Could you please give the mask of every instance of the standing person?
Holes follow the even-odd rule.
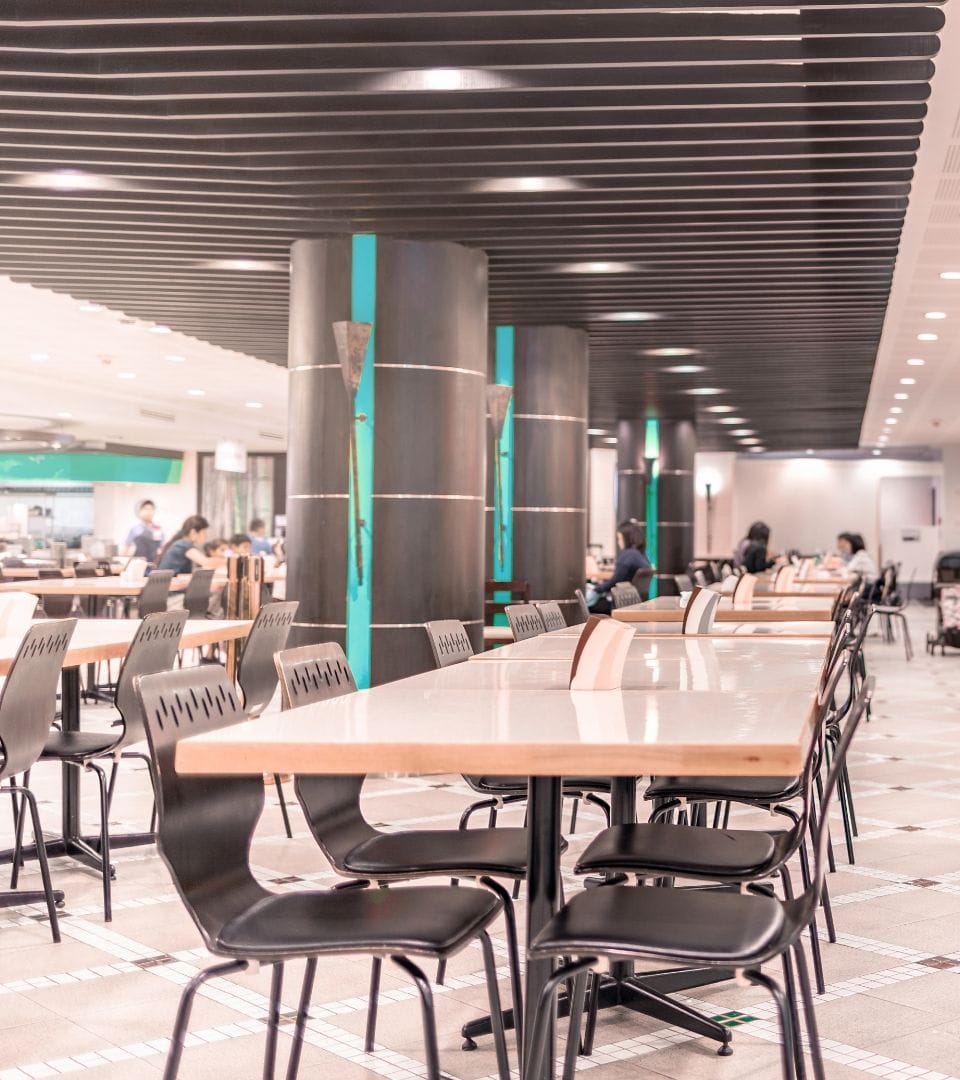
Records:
[[[208,557],[203,549],[206,542],[209,525],[206,519],[199,515],[193,515],[185,520],[182,526],[161,551],[158,570],[173,570],[175,574],[192,573],[195,568],[214,568],[222,564],[222,559]]]
[[[150,499],[144,499],[136,505],[137,520],[128,531],[123,546],[123,554],[131,557],[144,558],[149,564],[155,564],[165,539],[164,529],[153,521],[156,509],[154,502]]]
[[[769,558],[768,551],[770,528],[763,522],[755,522],[748,531],[747,543],[744,549],[741,564],[747,573],[757,574],[769,569],[776,564],[776,558]]]
[[[255,555],[268,555],[274,553],[274,547],[270,540],[266,535],[266,527],[265,523],[262,519],[256,518],[250,521],[248,531],[251,544],[251,553]]]
[[[591,611],[598,614],[609,614],[612,608],[609,593],[613,586],[622,582],[630,582],[639,570],[650,569],[652,565],[644,553],[645,539],[643,529],[636,521],[623,521],[618,527],[616,536],[618,551],[613,573],[609,580],[595,585],[596,598],[591,606]]]

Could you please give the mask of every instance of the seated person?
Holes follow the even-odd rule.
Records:
[[[235,556],[247,556],[251,554],[251,540],[246,534],[240,533],[236,533],[228,540],[229,554]]]
[[[207,542],[204,546],[204,554],[209,558],[225,559],[229,552],[226,540],[218,538]]]
[[[845,532],[838,535],[837,542],[838,551],[843,562],[843,567],[848,575],[858,577],[864,580],[877,579],[878,571],[876,565],[865,548],[865,541],[860,533]]]
[[[270,539],[266,536],[266,527],[265,523],[262,519],[256,518],[250,521],[248,529],[249,537],[251,544],[251,553],[255,555],[267,555],[274,554],[274,546]]]
[[[207,556],[203,549],[206,542],[209,525],[206,519],[199,515],[193,515],[185,520],[182,526],[161,551],[157,569],[172,570],[176,574],[190,574],[197,568],[211,568],[221,565],[222,560]]]
[[[741,564],[745,572],[758,575],[776,565],[777,560],[768,556],[768,547],[770,535],[770,528],[764,522],[755,522],[748,531],[747,543],[743,551]]]
[[[597,614],[609,614],[613,607],[609,594],[611,588],[618,583],[631,582],[638,571],[652,568],[644,552],[644,531],[636,521],[624,521],[618,526],[617,537],[618,552],[612,576],[606,581],[594,584],[595,598],[591,605],[591,611]]]

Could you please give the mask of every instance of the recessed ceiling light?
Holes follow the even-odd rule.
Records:
[[[157,324],[148,327],[149,332],[156,334],[168,334],[173,332],[169,326]]]
[[[662,370],[667,373],[678,374],[688,374],[701,373],[707,370],[706,367],[699,365],[677,365],[663,368]]]
[[[815,451],[811,448],[809,448],[805,450],[806,455],[813,455]]]
[[[480,181],[473,185],[473,190],[484,193],[533,193],[578,190],[582,184],[570,178],[558,176],[523,176],[521,177],[508,177],[490,178]]]
[[[603,321],[622,322],[640,322],[655,321],[661,319],[661,314],[647,311],[622,311],[620,312],[613,312],[600,316]]]
[[[905,392],[899,392],[894,394],[894,400],[909,400],[909,394]]]
[[[616,444],[619,440],[615,437],[606,437],[603,441],[608,444]]]
[[[575,274],[619,274],[635,272],[640,269],[637,264],[629,262],[603,261],[586,261],[564,264],[556,268],[559,272]]]
[[[288,264],[272,260],[250,259],[219,259],[203,261],[197,264],[202,268],[218,270],[255,272],[288,272]]]
[[[56,414],[59,419],[72,419],[72,413],[65,411],[61,411]]]
[[[873,449],[871,452],[873,456],[880,456],[882,452],[880,449]]]
[[[946,319],[947,316],[945,312],[939,311],[929,311],[924,314],[924,318],[931,320],[939,320]]]
[[[944,280],[960,280],[960,271],[945,271],[940,273],[940,278]]]
[[[744,417],[725,416],[718,420],[718,423],[726,425],[733,425],[744,424],[748,422]],[[718,411],[714,408],[706,410],[715,412]]]
[[[744,438],[739,440],[742,445],[747,446],[760,445],[760,440],[756,438]]]
[[[661,348],[652,348],[643,350],[644,355],[658,357],[679,357],[696,355],[699,350],[693,348],[679,347],[665,347]]]
[[[898,406],[894,406],[889,409],[889,414],[903,414],[903,408]]]
[[[182,363],[186,362],[186,357],[178,354],[166,354],[164,358],[167,361],[171,363]]]
[[[50,359],[50,354],[43,352],[37,352],[30,354],[31,361],[41,363]]]
[[[898,422],[897,417],[889,416],[885,419],[884,423],[889,426],[896,425]]]
[[[928,342],[933,342],[938,340],[938,335],[934,333],[919,333],[916,340]]]
[[[124,380],[134,380],[137,376],[135,372],[127,371],[121,371],[117,373],[117,378]]]
[[[910,358],[905,362],[910,366],[925,366],[925,360],[917,357]]]
[[[113,177],[87,173],[74,169],[61,169],[48,172],[39,172],[24,174],[13,182],[19,186],[60,191],[115,190],[130,186],[123,181]]]
[[[506,88],[516,85],[516,81],[498,72],[477,68],[436,67],[419,69],[397,70],[365,80],[364,86],[374,90],[407,92],[432,91],[480,90]]]
[[[590,435],[599,436],[608,434],[608,430],[604,429],[589,428],[587,433]]]
[[[757,453],[761,453],[765,452],[765,448],[761,446],[752,446],[748,448],[748,452]]]
[[[104,306],[102,305],[90,302],[82,302],[80,305],[79,310],[86,313],[99,312],[105,310]]]
[[[249,409],[259,409],[263,408],[263,403],[256,401],[249,401],[245,403],[245,407]]]
[[[726,392],[723,389],[714,387],[695,387],[685,391],[687,394],[695,396],[717,396]]]
[[[713,405],[711,406],[707,406],[704,411],[717,414],[726,413],[731,413],[735,410],[733,406],[725,405]]]
[[[744,428],[738,428],[730,431],[730,435],[735,437],[752,436],[757,434],[756,430]]]
[[[205,396],[205,390],[201,389],[189,389],[186,391],[189,396],[197,397],[201,397]]]
[[[904,377],[899,380],[901,385],[915,385],[916,379],[908,377]]]

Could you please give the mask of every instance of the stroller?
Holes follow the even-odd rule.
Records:
[[[927,651],[934,656],[936,647],[940,647],[941,655],[945,655],[946,646],[960,649],[960,552],[956,551],[942,554],[936,563],[934,588],[937,601],[937,634],[927,634]]]

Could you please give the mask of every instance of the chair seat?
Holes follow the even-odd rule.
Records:
[[[526,794],[528,787],[527,778],[518,776],[485,775],[470,778],[478,787],[493,794]],[[563,777],[564,792],[575,791],[609,792],[611,788],[611,779],[602,777]]]
[[[423,887],[270,894],[225,924],[215,943],[224,954],[255,958],[275,958],[345,952],[414,954],[438,957],[453,954],[477,936],[500,912],[500,902],[488,890],[468,887],[428,886]]]
[[[603,830],[583,852],[575,867],[577,874],[605,871],[687,876],[712,880],[728,879],[740,880],[762,875],[770,867],[776,865],[784,847],[785,832],[767,832],[759,830],[726,830],[688,827],[683,825],[641,823],[617,826]]]
[[[767,897],[710,891],[649,887],[608,886],[580,892],[548,922],[529,948],[529,955],[588,955],[665,959],[747,965],[771,955],[791,927],[782,902]]]
[[[652,779],[644,794],[645,799],[670,798],[683,798],[707,801],[745,800],[763,802],[784,801],[797,798],[802,794],[799,779],[795,777],[761,777],[659,776]]]
[[[406,878],[427,874],[440,874],[452,876],[490,875],[517,878],[525,876],[527,861],[527,831],[521,828],[495,828],[497,829],[423,830],[381,834],[357,846],[344,858],[344,867],[349,873],[380,880],[390,877]]]
[[[71,758],[69,759],[82,759],[95,757],[112,749],[120,737],[120,732],[93,732],[53,730],[49,733],[40,760]]]

